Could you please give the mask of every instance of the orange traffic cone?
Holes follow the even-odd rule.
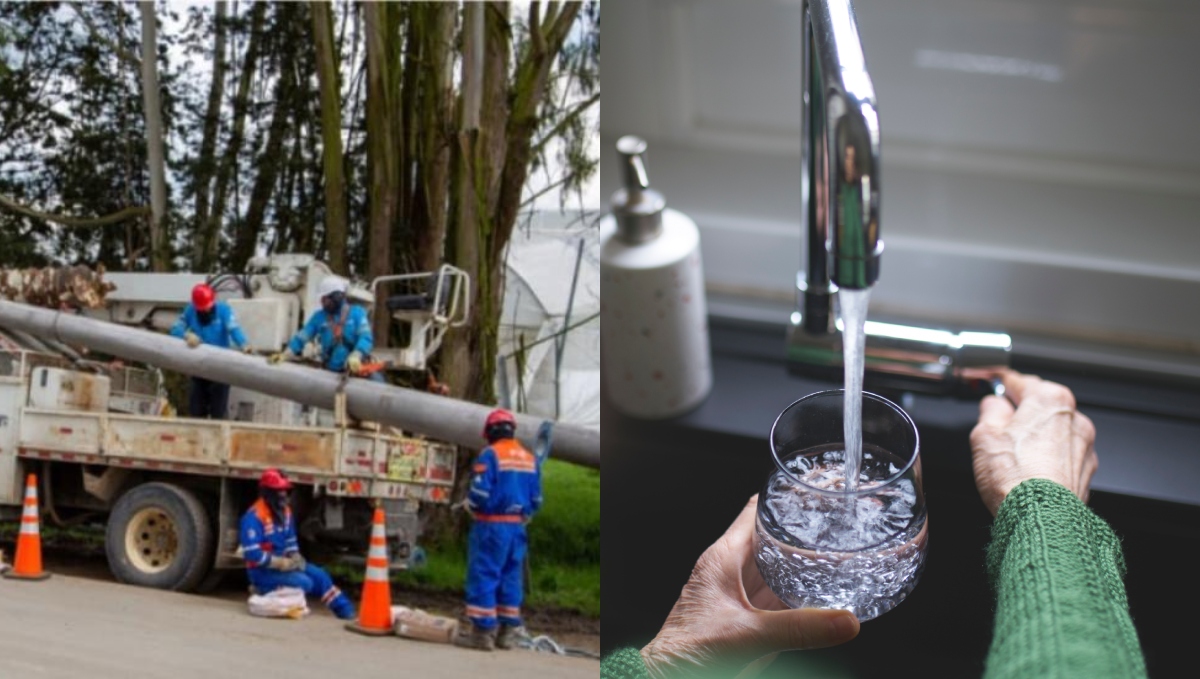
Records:
[[[391,635],[393,631],[391,615],[391,602],[385,527],[385,516],[383,508],[376,508],[374,514],[364,582],[359,610],[359,617],[357,621],[346,625],[347,629],[363,634],[374,636]]]
[[[42,564],[38,508],[36,475],[30,474],[27,478],[23,511],[18,538],[14,563],[12,569],[3,573],[3,577],[10,579],[27,580],[43,580],[50,577],[50,573],[43,571]]]

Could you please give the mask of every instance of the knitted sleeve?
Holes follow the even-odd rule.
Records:
[[[648,679],[647,669],[637,648],[625,648],[612,653],[602,660],[600,675],[601,679]]]
[[[1109,526],[1061,484],[1042,479],[1025,481],[1010,492],[998,511],[987,553],[987,570],[997,597],[993,638],[986,664],[985,677],[992,679],[1006,677],[1081,678],[1146,677],[1143,657],[1129,612],[1123,581],[1125,568],[1119,540]]]

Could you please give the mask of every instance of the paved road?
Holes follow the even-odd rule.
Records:
[[[290,679],[338,679],[403,676],[531,679],[585,677],[593,679],[598,675],[598,661],[519,651],[486,653],[393,637],[368,638],[345,631],[340,622],[321,609],[301,621],[249,617],[242,602],[166,592],[66,576],[56,575],[46,582],[31,583],[0,580],[0,677],[10,678],[175,679],[230,676],[263,677],[286,676]]]

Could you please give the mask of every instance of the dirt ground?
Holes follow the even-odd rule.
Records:
[[[526,626],[533,635],[546,634],[561,645],[599,653],[600,647],[600,620],[568,610],[523,606]],[[43,544],[44,559],[47,570],[71,576],[112,582],[115,581],[108,568],[103,547],[92,542],[78,542],[57,538],[53,543]],[[393,585],[392,603],[426,610],[436,614],[457,617],[462,609],[462,598],[455,593],[408,588]],[[244,599],[247,594],[244,573],[230,572],[208,596],[231,600]],[[14,545],[6,540],[0,540],[0,548],[11,563]],[[351,585],[342,587],[356,600],[359,594],[356,587]]]
[[[349,633],[343,623],[318,606],[304,620],[266,619],[249,616],[240,597],[232,601],[216,596],[199,596],[121,585],[99,578],[69,576],[61,572],[42,582],[0,581],[0,677],[43,677],[47,679],[163,679],[210,679],[215,676],[286,676],[290,679],[328,679],[332,677],[387,679],[401,675],[446,679],[485,677],[500,679],[595,679],[599,668],[598,660],[516,650],[487,653],[441,644],[394,637],[371,637]]]

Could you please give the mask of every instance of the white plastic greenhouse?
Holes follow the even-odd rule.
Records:
[[[566,228],[571,217],[545,212],[536,214],[530,229],[518,228],[510,242],[506,265],[506,283],[503,314],[500,325],[497,393],[502,403],[522,412],[597,429],[600,425],[600,290],[598,230],[579,224]],[[571,289],[578,261],[578,272],[572,305]],[[578,256],[581,240],[583,244],[582,257]]]

